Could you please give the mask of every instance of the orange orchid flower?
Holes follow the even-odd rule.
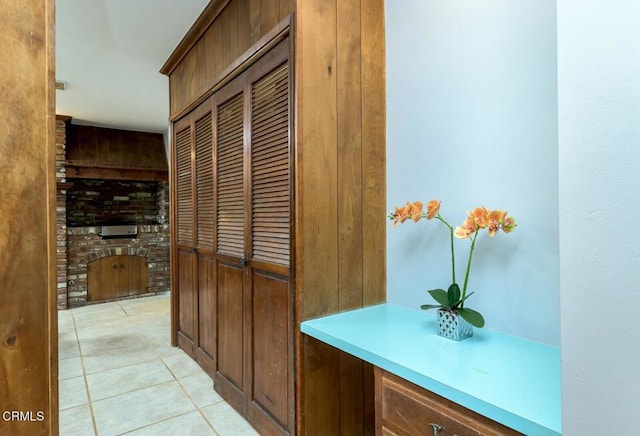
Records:
[[[515,221],[515,218],[511,217],[506,217],[506,213],[505,212],[505,217],[503,220],[502,225],[502,229],[505,233],[509,233],[514,230],[514,229],[517,225]]]
[[[403,223],[412,216],[410,214],[411,206],[411,205],[408,201],[407,203],[404,207],[400,208],[396,207],[396,210],[394,214],[394,227],[399,223]]]
[[[394,211],[392,215],[391,213],[391,218],[393,218],[393,220],[392,227],[396,227],[399,221],[400,217],[400,211],[401,209],[397,206],[395,206],[395,210]]]
[[[474,219],[469,216],[460,227],[459,225],[455,230],[454,234],[457,238],[461,239],[465,239],[470,237],[477,229]]]
[[[409,216],[414,220],[412,221],[417,222],[422,218],[423,214],[423,203],[419,201],[416,201],[410,205],[409,212]]]
[[[496,210],[492,210],[488,215],[488,234],[491,238],[496,234],[500,227],[506,215],[506,211]]]
[[[485,228],[489,223],[488,217],[489,211],[483,206],[481,207],[477,207],[472,211],[468,213],[469,218],[473,219],[477,227],[481,228]]]
[[[432,200],[428,202],[427,207],[427,214],[426,219],[430,220],[437,216],[439,212],[441,201],[436,200]]]
[[[401,208],[397,206],[395,207],[395,211],[392,216],[393,216],[393,227],[396,227],[398,223],[402,223],[405,222],[408,217],[408,213],[407,212],[409,203],[407,203],[407,205]]]

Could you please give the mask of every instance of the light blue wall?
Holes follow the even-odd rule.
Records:
[[[636,0],[614,0],[585,2],[581,0],[558,0],[559,167],[561,300],[563,383],[563,433],[567,435],[638,435],[640,426],[640,380],[637,373],[640,368],[640,234],[636,223],[640,215],[640,3]]]
[[[519,227],[510,235],[500,234],[490,240],[485,233],[478,238],[469,288],[478,292],[466,304],[482,312],[489,328],[555,345],[559,344],[558,152],[557,143],[556,2],[548,0],[395,0],[386,2],[387,103],[387,210],[407,201],[442,199],[441,213],[454,225],[462,224],[468,210],[476,206],[505,209],[516,217]],[[416,308],[431,301],[426,289],[449,286],[450,280],[448,233],[442,224],[435,222],[404,223],[388,232],[388,301]],[[461,282],[468,249],[467,241],[456,240],[458,263],[458,281]]]

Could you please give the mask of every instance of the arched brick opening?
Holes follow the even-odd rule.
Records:
[[[159,224],[155,225],[139,225],[137,238],[127,238],[105,239],[100,236],[100,227],[67,227],[67,295],[68,307],[72,308],[95,303],[89,300],[89,288],[88,265],[96,261],[107,257],[124,255],[141,257],[146,260],[148,271],[148,284],[140,294],[129,295],[125,298],[134,298],[141,295],[153,295],[169,291],[169,275],[168,224]]]
[[[81,262],[87,265],[92,262],[108,256],[127,255],[143,257],[149,260],[149,250],[145,248],[121,247],[110,247],[94,252],[88,253],[85,257]]]

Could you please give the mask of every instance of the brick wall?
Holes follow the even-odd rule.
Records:
[[[66,227],[66,188],[65,184],[66,180],[65,158],[66,142],[66,128],[69,118],[61,116],[56,116],[56,179],[57,183],[56,210],[57,211],[56,220],[57,279],[57,306],[59,310],[67,309],[68,305],[67,298],[67,258]]]
[[[168,223],[169,205],[168,182],[138,182],[77,179],[67,180],[65,167],[67,128],[71,117],[56,116],[56,167],[57,195],[57,282],[59,310],[86,305],[88,301],[87,264],[102,257],[124,254],[142,256],[148,260],[149,282],[148,295],[169,291],[169,227]],[[111,221],[127,221],[138,223],[138,237],[134,239],[102,239],[98,234],[101,225]]]
[[[155,224],[159,222],[158,216],[159,212],[159,182],[142,182],[84,179],[75,179],[71,188],[67,192],[67,226],[98,226],[106,224],[120,223]]]
[[[86,305],[88,301],[88,288],[87,265],[91,262],[107,256],[120,255],[132,255],[145,257],[148,261],[149,281],[149,287],[147,295],[169,291],[169,227],[167,223],[154,225],[138,225],[138,237],[134,239],[102,239],[99,235],[100,227],[71,227],[67,228],[68,248],[68,307],[76,307]]]

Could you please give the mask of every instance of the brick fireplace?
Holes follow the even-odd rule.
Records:
[[[131,298],[165,292],[170,289],[169,270],[168,182],[164,181],[130,180],[115,180],[92,178],[67,178],[68,169],[66,164],[68,156],[67,147],[69,119],[65,117],[57,117],[56,174],[58,184],[57,201],[57,244],[58,310],[114,299]],[[135,292],[95,300],[96,279],[90,280],[90,271],[103,258],[124,259],[132,257],[143,263],[144,279]],[[101,225],[132,224],[137,230],[136,237],[103,238],[100,234]],[[114,265],[114,270],[104,270],[101,280],[109,285],[119,280],[114,274],[112,279],[108,274],[117,272]]]

